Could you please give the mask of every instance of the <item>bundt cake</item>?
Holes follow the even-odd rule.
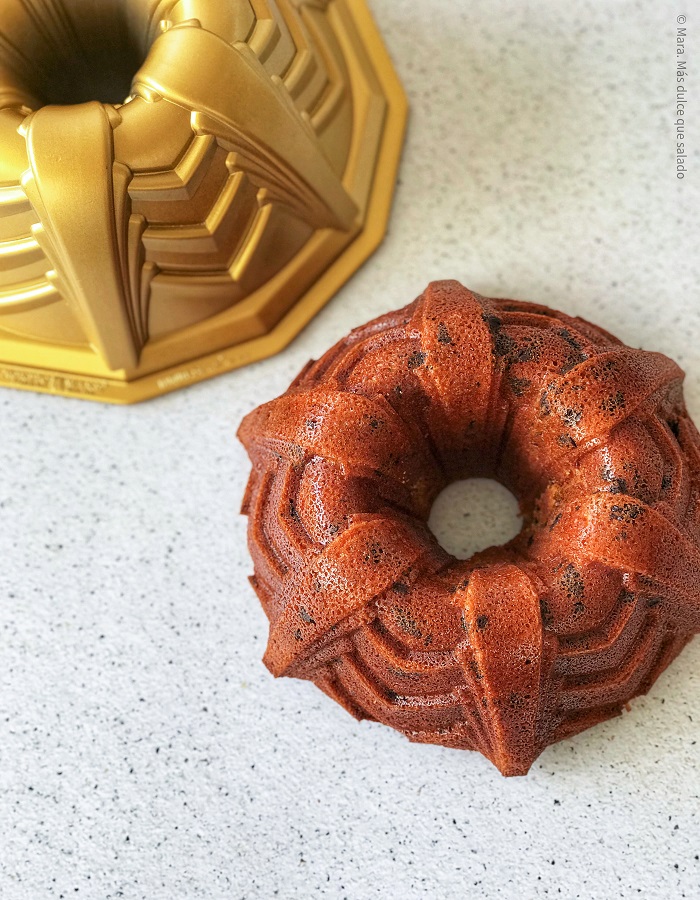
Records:
[[[483,298],[455,282],[437,282],[411,305],[362,326],[302,371],[285,395],[249,414],[238,432],[254,464],[242,511],[249,516],[249,542],[256,569],[252,582],[272,625],[265,663],[273,674],[310,679],[357,718],[383,721],[415,741],[481,751],[506,775],[523,775],[546,746],[617,714],[632,697],[644,693],[700,627],[700,436],[687,414],[682,393],[683,370],[663,355],[630,348],[598,327],[537,304]],[[510,543],[458,561],[440,547],[426,525],[433,500],[450,482],[475,476],[497,479],[518,497],[525,524]]]

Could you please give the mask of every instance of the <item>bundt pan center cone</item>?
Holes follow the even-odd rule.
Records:
[[[0,384],[114,402],[132,402],[170,391],[275,353],[285,346],[377,247],[385,232],[407,116],[406,100],[364,0],[0,0]]]
[[[250,413],[239,432],[254,464],[243,509],[249,516],[249,543],[255,566],[254,586],[272,626],[265,661],[272,674],[310,679],[357,718],[382,721],[417,741],[480,751],[506,775],[523,775],[545,747],[617,714],[630,699],[644,692],[700,628],[700,438],[684,407],[681,369],[664,355],[630,348],[594,325],[535,304],[482,298],[454,282],[433,283],[415,303],[352,332],[318,361],[308,365],[284,396]],[[525,524],[514,540],[460,562],[442,549],[426,526],[433,501],[450,482],[476,476],[497,479],[518,497]]]

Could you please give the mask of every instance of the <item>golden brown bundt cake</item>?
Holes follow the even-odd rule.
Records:
[[[254,465],[244,504],[255,571],[252,581],[272,626],[265,661],[272,674],[310,679],[356,717],[383,721],[414,740],[482,751],[505,775],[524,774],[544,747],[619,713],[625,703],[648,688],[700,627],[700,436],[685,411],[681,369],[664,355],[632,349],[588,322],[530,303],[482,298],[454,282],[437,282],[409,306],[358,329],[305,369],[284,396],[250,413],[239,430]],[[474,476],[495,478],[519,497],[524,527],[513,541],[459,562],[440,547],[426,525],[433,500],[449,482]]]

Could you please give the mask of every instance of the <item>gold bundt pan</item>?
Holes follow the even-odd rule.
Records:
[[[115,402],[135,402],[182,387],[273,354],[284,347],[378,246],[385,232],[406,122],[406,99],[363,0],[53,0],[0,0],[0,385]]]

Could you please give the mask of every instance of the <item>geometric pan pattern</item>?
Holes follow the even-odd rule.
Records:
[[[289,341],[377,246],[385,230],[405,126],[406,100],[363,0],[133,0],[88,4],[72,0],[4,0],[0,36],[0,383],[117,402],[129,402],[174,389],[277,351]]]

